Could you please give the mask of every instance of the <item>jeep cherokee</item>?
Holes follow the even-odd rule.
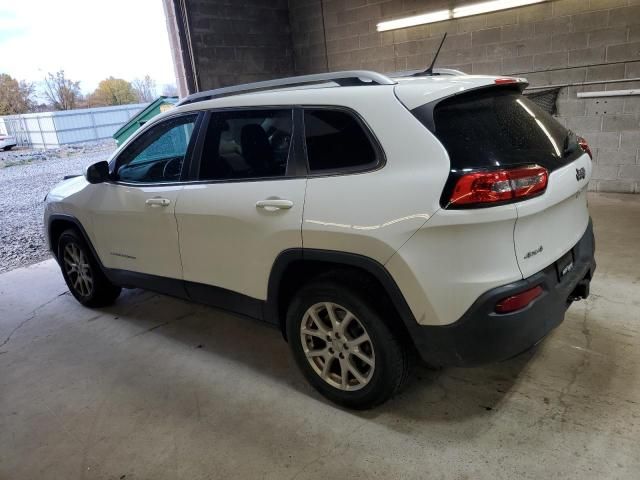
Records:
[[[387,76],[367,70],[319,74],[223,88],[188,96],[175,108],[149,121],[106,161],[89,166],[84,175],[59,184],[46,197],[45,224],[49,244],[71,292],[81,304],[94,308],[112,303],[123,288],[143,288],[208,304],[279,326],[303,374],[320,393],[336,403],[353,408],[370,408],[390,398],[405,383],[416,353],[430,365],[469,366],[507,359],[536,344],[561,322],[571,301],[587,297],[594,268],[594,243],[586,196],[592,165],[589,145],[521,94],[527,82],[520,78],[465,75],[454,71],[438,70],[422,76]]]

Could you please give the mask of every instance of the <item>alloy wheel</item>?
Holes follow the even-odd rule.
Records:
[[[369,384],[375,369],[375,354],[372,341],[365,327],[355,315],[343,306],[328,301],[311,306],[305,313],[300,326],[300,337],[304,353],[311,367],[325,382],[334,387],[346,391],[352,391],[359,390]]]
[[[93,290],[93,275],[87,257],[81,247],[72,242],[65,245],[63,259],[65,271],[74,290],[80,295],[84,297],[90,296]]]

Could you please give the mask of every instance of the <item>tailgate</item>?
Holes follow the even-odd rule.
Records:
[[[448,151],[451,167],[450,174],[441,196],[441,206],[445,209],[458,210],[460,215],[476,216],[483,207],[491,211],[504,204],[514,204],[517,216],[513,232],[514,251],[521,274],[526,278],[553,264],[570,251],[585,232],[589,221],[586,192],[592,169],[592,165],[586,141],[575,135],[537,105],[520,93],[518,85],[508,85],[478,88],[424,104],[411,110],[418,120],[436,136]],[[533,189],[538,183],[532,183],[531,176],[519,187],[518,196],[508,196],[516,190],[514,179],[510,175],[531,167],[545,170],[548,175],[543,191]],[[567,254],[559,264],[563,270],[571,271],[572,254]]]
[[[572,249],[584,233],[588,225],[589,217],[587,206],[587,187],[591,174],[592,164],[588,155],[584,154],[571,163],[551,172],[546,192],[541,196],[516,204],[518,215],[514,231],[514,239],[517,262],[525,279],[555,262]]]

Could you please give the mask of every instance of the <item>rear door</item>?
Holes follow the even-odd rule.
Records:
[[[266,300],[269,274],[276,258],[284,250],[302,247],[301,226],[307,174],[297,170],[293,109],[279,107],[216,111],[211,113],[198,141],[202,151],[199,166],[193,174],[195,181],[185,186],[181,192],[175,212],[180,236],[180,250],[187,289],[192,297],[202,301],[217,303],[211,297],[211,290],[202,289],[201,285],[217,287],[260,300]],[[260,312],[244,312],[257,316]]]
[[[432,105],[415,108],[413,113],[426,124],[432,114],[434,132],[447,149],[451,163],[451,175],[443,196],[443,203],[451,194],[451,190],[457,179],[469,172],[508,169],[537,165],[545,168],[549,174],[546,190],[532,198],[515,199],[517,214],[513,235],[516,257],[523,276],[528,277],[554,262],[571,250],[586,230],[589,219],[586,197],[587,185],[591,175],[591,159],[578,142],[578,138],[547,113],[520,93],[514,86],[502,87],[494,86],[452,96]]]

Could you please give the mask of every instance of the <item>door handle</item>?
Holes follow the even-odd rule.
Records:
[[[160,206],[165,207],[169,205],[171,203],[169,199],[157,197],[153,197],[155,198],[150,198],[145,201],[146,205],[153,206]]]
[[[267,199],[256,202],[256,208],[262,208],[269,211],[273,211],[281,209],[289,209],[293,207],[293,202],[289,200],[279,199]]]

